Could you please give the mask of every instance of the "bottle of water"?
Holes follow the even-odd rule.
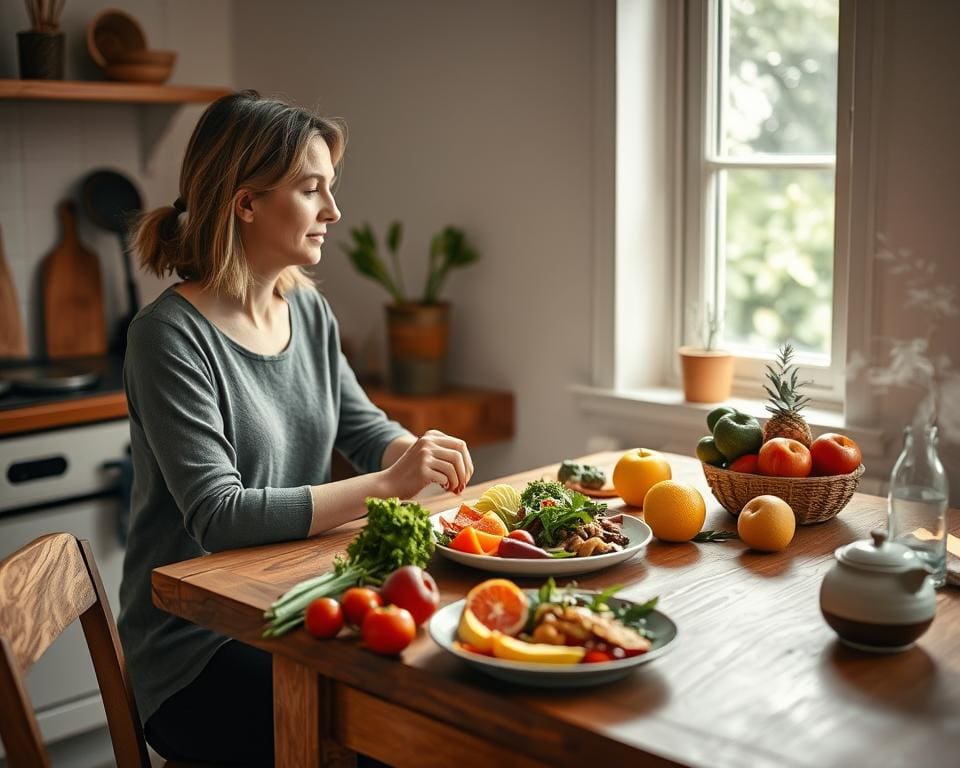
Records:
[[[902,543],[912,548],[922,560],[930,566],[933,572],[932,578],[935,587],[943,586],[946,579],[946,545],[947,541],[946,512],[948,505],[948,481],[937,451],[937,426],[927,426],[916,430],[907,426],[904,431],[904,447],[892,471],[888,499],[888,534],[890,540]]]

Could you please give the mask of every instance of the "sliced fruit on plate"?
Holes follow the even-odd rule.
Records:
[[[492,650],[495,657],[503,659],[523,662],[553,664],[577,664],[582,660],[586,652],[586,648],[579,646],[561,646],[542,643],[528,643],[500,633],[494,633],[492,637]]]
[[[485,491],[475,505],[477,510],[482,513],[495,512],[506,523],[515,522],[517,517],[520,505],[520,494],[514,487],[508,484],[498,484]]]
[[[498,550],[502,536],[488,533],[481,531],[474,527],[469,526],[464,528],[449,543],[450,548],[469,554],[484,555],[495,555]]]
[[[470,525],[481,519],[482,513],[464,503],[460,507],[456,516],[452,522],[453,527],[458,530]]]
[[[458,637],[460,641],[473,647],[483,652],[490,652],[492,648],[492,640],[493,634],[475,615],[470,609],[464,609],[458,627]]]
[[[524,628],[528,618],[528,597],[516,584],[506,579],[498,578],[486,580],[472,589],[467,595],[464,611],[470,611],[486,628],[510,635],[516,635]]]
[[[491,511],[486,513],[477,521],[471,524],[476,530],[502,537],[507,535],[510,531],[496,512]]]

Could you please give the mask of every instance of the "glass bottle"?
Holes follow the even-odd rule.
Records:
[[[937,451],[937,426],[927,426],[915,430],[909,426],[904,429],[904,445],[891,473],[888,501],[888,528],[889,538],[911,547],[933,571],[932,581],[936,587],[944,586],[946,576],[946,512],[948,505],[948,481]]]

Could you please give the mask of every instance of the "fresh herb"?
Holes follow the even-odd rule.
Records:
[[[529,510],[538,508],[544,500],[549,499],[560,502],[566,500],[566,491],[564,487],[559,481],[540,480],[530,481],[520,496],[521,505]]]
[[[708,530],[699,532],[691,541],[698,542],[721,542],[739,538],[738,533],[734,531],[716,530]]]
[[[384,499],[368,498],[366,502],[368,516],[366,526],[348,546],[345,557],[339,556],[335,559],[334,570],[297,584],[270,606],[263,616],[269,623],[262,636],[274,637],[284,634],[302,624],[306,607],[318,597],[338,595],[351,586],[367,584],[379,585],[391,572],[404,565],[426,566],[434,550],[434,534],[428,512],[415,502],[401,502],[396,498]]]
[[[539,545],[546,548],[558,546],[565,534],[576,529],[579,525],[591,523],[598,513],[606,509],[606,505],[595,501],[581,493],[567,490],[560,486],[559,498],[554,496],[544,498],[539,507],[528,511],[521,523],[521,528],[528,529],[538,522],[541,528],[536,538]]]
[[[606,476],[603,470],[593,465],[578,463],[574,461],[566,460],[561,463],[558,473],[558,481],[562,483],[575,482],[586,488],[593,489],[600,489],[606,484]]]

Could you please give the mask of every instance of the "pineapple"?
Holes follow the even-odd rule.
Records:
[[[790,363],[794,350],[790,344],[786,344],[779,350],[776,368],[768,365],[766,376],[774,388],[764,385],[770,401],[765,408],[772,414],[763,428],[764,442],[776,437],[783,437],[796,440],[809,448],[813,439],[810,428],[799,412],[809,404],[809,399],[801,394],[800,390],[808,382],[798,382],[796,367]]]

